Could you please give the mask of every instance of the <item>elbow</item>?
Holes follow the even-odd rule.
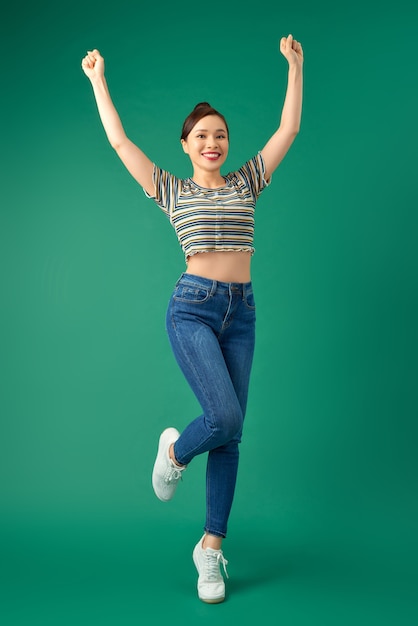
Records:
[[[121,130],[117,129],[114,132],[112,128],[107,135],[108,140],[112,148],[118,153],[124,146],[126,146],[129,141],[127,136],[121,128]]]
[[[109,139],[109,142],[112,148],[117,152],[120,150],[121,145],[122,145],[120,141]]]
[[[126,136],[122,138],[118,137],[119,138],[109,138],[109,141],[112,148],[118,153],[119,153],[126,143]]]
[[[300,130],[300,124],[299,122],[297,123],[292,123],[290,124],[286,123],[282,123],[279,128],[280,132],[281,135],[289,137],[290,139],[294,139],[296,137]]]

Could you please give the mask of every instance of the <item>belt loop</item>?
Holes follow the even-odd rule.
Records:
[[[215,280],[213,280],[210,292],[210,296],[213,296],[215,293],[217,289],[217,281]]]

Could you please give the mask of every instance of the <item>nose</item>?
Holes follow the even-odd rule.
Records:
[[[213,136],[209,137],[208,135],[207,143],[208,149],[209,147],[211,148],[215,147],[219,144],[218,143],[216,136]]]

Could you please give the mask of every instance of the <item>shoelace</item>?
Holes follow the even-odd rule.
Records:
[[[166,471],[165,475],[164,476],[164,482],[167,484],[177,481],[182,478],[181,477],[183,469],[177,468],[173,466],[169,466]]]
[[[228,562],[223,555],[222,551],[217,551],[214,553],[208,553],[206,550],[205,554],[206,560],[206,574],[208,580],[217,580],[219,576],[219,571],[220,563],[222,563],[223,569],[227,578],[229,578],[226,566]]]

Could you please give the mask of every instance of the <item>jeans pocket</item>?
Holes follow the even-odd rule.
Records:
[[[174,300],[177,301],[186,302],[192,304],[200,304],[205,302],[209,297],[209,290],[202,287],[195,286],[191,285],[183,285],[179,284],[176,288],[174,292]]]
[[[248,308],[254,311],[256,307],[255,302],[254,295],[252,291],[247,291],[243,299],[246,306]]]

